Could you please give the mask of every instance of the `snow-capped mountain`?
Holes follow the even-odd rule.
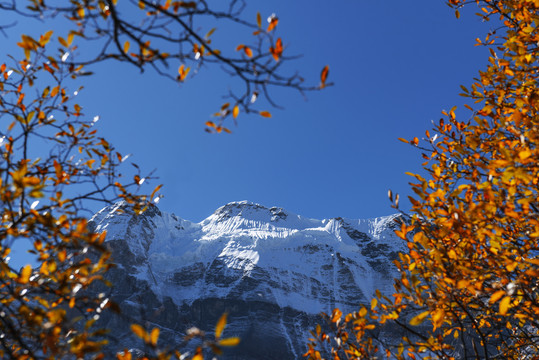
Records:
[[[161,328],[161,332],[168,342],[179,341],[185,330],[192,326],[211,331],[222,312],[229,312],[229,322],[225,335],[242,337],[242,344],[229,352],[228,359],[298,359],[305,351],[309,332],[319,320],[319,312],[330,313],[335,306],[344,311],[354,311],[359,303],[368,301],[376,289],[391,291],[395,273],[390,263],[406,245],[393,232],[400,220],[398,215],[365,220],[354,220],[339,218],[320,220],[309,219],[276,207],[270,208],[244,201],[230,203],[216,210],[211,216],[199,223],[192,223],[152,207],[142,215],[136,217],[122,202],[105,208],[92,217],[91,222],[97,232],[107,231],[106,238],[118,266],[109,272],[110,280],[114,283],[113,296],[125,316],[143,316],[145,320]],[[133,341],[126,318],[110,318],[106,326],[113,328],[121,348],[126,347],[126,341]]]

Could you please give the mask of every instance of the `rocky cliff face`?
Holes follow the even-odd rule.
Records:
[[[224,206],[200,223],[191,223],[153,207],[142,215],[136,216],[120,203],[103,209],[91,219],[97,232],[107,231],[107,242],[118,266],[107,274],[114,285],[112,296],[122,310],[122,316],[103,318],[117,342],[110,345],[119,349],[138,345],[129,330],[129,318],[142,318],[151,327],[160,326],[162,342],[173,344],[180,342],[187,329],[193,326],[208,330],[213,329],[218,318],[225,311],[229,313],[229,322],[224,335],[241,337],[241,344],[227,353],[225,359],[297,359],[304,353],[309,332],[320,319],[318,314],[338,307],[345,311],[354,311],[359,302],[368,301],[376,289],[391,291],[394,274],[390,263],[405,244],[393,234],[398,215],[366,220],[351,220],[339,218],[326,220],[308,219],[276,207],[268,208],[248,202],[235,202]]]

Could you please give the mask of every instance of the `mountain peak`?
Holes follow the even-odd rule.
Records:
[[[208,219],[212,222],[223,222],[235,217],[242,218],[242,219],[260,222],[277,222],[281,220],[285,220],[289,215],[295,215],[290,213],[279,207],[273,207],[269,208],[265,206],[252,202],[243,200],[243,201],[231,202],[217,209]]]

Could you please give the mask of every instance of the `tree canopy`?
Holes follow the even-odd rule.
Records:
[[[94,125],[98,118],[88,118],[74,98],[86,75],[91,75],[92,65],[105,61],[119,61],[143,70],[149,68],[177,83],[189,79],[192,68],[202,69],[204,65],[219,66],[241,84],[243,91],[228,93],[229,101],[221,106],[216,114],[217,120],[206,122],[209,132],[231,131],[223,125],[227,118],[236,119],[241,112],[271,117],[269,110],[256,108],[256,97],[263,96],[271,103],[271,90],[279,87],[290,88],[300,92],[327,87],[328,67],[323,67],[318,85],[305,85],[300,74],[287,75],[281,65],[295,57],[288,54],[284,40],[277,35],[278,17],[272,14],[264,25],[260,13],[248,20],[243,15],[244,1],[230,0],[217,6],[204,1],[138,1],[96,0],[74,1],[0,1],[1,19],[42,21],[52,28],[40,34],[22,34],[17,44],[23,51],[7,56],[0,64],[0,117],[4,124],[0,130],[0,190],[1,204],[0,251],[0,357],[13,359],[104,358],[103,348],[107,343],[107,330],[95,327],[96,322],[104,311],[120,311],[106,294],[87,291],[95,282],[107,283],[104,275],[112,265],[109,251],[104,244],[106,233],[96,234],[89,229],[87,216],[91,213],[92,203],[108,203],[122,199],[140,213],[159,199],[159,185],[149,194],[139,194],[142,185],[153,181],[151,174],[143,174],[135,164],[134,173],[123,166],[129,157],[121,154],[105,139],[99,136]],[[168,343],[165,351],[158,346],[159,329],[147,329],[135,323],[131,330],[144,341],[155,358],[164,359],[181,356],[179,349]],[[185,339],[200,338],[217,354],[222,347],[236,345],[238,338],[220,338],[227,321],[225,314],[217,324],[212,339],[208,340],[203,332],[195,329],[189,332]],[[28,242],[36,262],[17,269],[10,264],[10,252],[15,242]],[[223,22],[225,26],[237,26],[246,36],[241,39],[234,38],[221,45],[212,42],[212,35]],[[191,357],[201,360],[203,351],[199,348]],[[126,352],[116,355],[121,359],[130,359],[132,354]],[[13,24],[0,22],[0,31]]]
[[[475,5],[482,20],[500,25],[482,38],[477,38],[477,44],[488,47],[490,54],[487,65],[469,87],[462,86],[462,95],[473,102],[465,107],[472,113],[470,118],[460,119],[455,108],[443,113],[444,117],[421,139],[402,140],[421,149],[426,175],[410,174],[415,180],[410,184],[416,196],[410,198],[412,205],[409,221],[402,223],[396,234],[407,242],[409,250],[395,261],[402,277],[395,280],[395,292],[387,297],[379,292],[371,303],[362,305],[357,312],[344,316],[337,308],[329,318],[332,329],[326,332],[316,328],[306,356],[312,359],[322,358],[325,350],[335,359],[365,359],[386,354],[395,358],[486,359],[533,359],[539,354],[539,199],[538,195],[539,163],[539,138],[538,125],[539,97],[537,62],[539,38],[539,2],[534,0],[451,0],[447,3],[460,17],[459,8]],[[403,336],[387,337],[376,331],[384,329]],[[397,209],[399,199],[389,192],[389,197]]]

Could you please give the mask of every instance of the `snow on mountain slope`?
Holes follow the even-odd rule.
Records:
[[[218,209],[211,216],[199,223],[193,223],[163,212],[154,206],[141,216],[134,216],[122,202],[105,208],[91,218],[97,232],[107,231],[107,242],[125,241],[134,258],[126,259],[116,256],[120,266],[132,265],[131,275],[148,282],[154,293],[161,298],[168,297],[179,306],[206,298],[229,298],[268,302],[312,314],[331,311],[335,307],[352,310],[359,302],[368,300],[377,288],[383,291],[392,289],[392,280],[395,275],[390,264],[405,244],[392,233],[399,215],[363,220],[352,220],[339,218],[324,220],[309,219],[276,207],[269,208],[253,203],[243,201],[230,203]]]

